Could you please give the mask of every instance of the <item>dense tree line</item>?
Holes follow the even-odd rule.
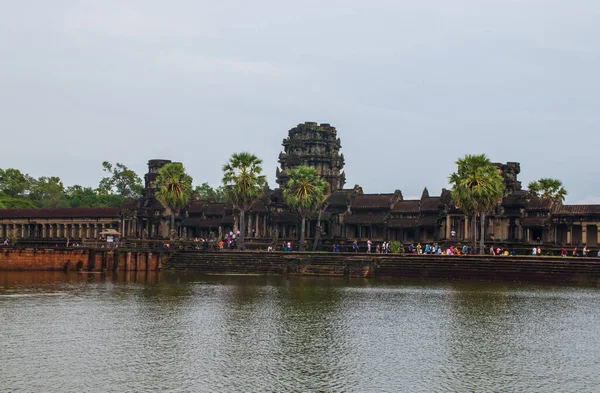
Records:
[[[141,179],[135,172],[120,163],[113,164],[103,161],[102,165],[106,176],[101,179],[97,187],[88,187],[79,185],[65,186],[59,176],[43,176],[37,179],[14,168],[0,169],[0,208],[48,208],[81,207],[119,207],[125,200],[140,197],[143,188]]]

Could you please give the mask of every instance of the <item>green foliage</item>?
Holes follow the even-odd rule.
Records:
[[[225,202],[224,187],[220,186],[215,189],[212,188],[209,184],[205,182],[201,185],[194,188],[194,192],[198,194],[200,199],[205,200],[211,200],[215,202],[221,202],[219,203]]]
[[[468,214],[479,214],[481,217],[481,252],[483,252],[485,214],[493,209],[503,199],[505,184],[499,170],[489,159],[485,154],[480,155],[467,155],[463,158],[457,161],[458,171],[450,175],[449,179],[452,186],[451,194],[454,204]],[[474,250],[475,248],[475,238],[474,240]],[[473,224],[475,217],[473,216]]]
[[[567,195],[567,192],[560,180],[551,178],[542,178],[537,181],[530,182],[528,186],[529,191],[533,194],[541,198],[547,199],[551,199],[555,203],[559,204],[563,204]]]
[[[251,207],[263,194],[265,188],[267,187],[266,178],[262,173],[262,160],[253,154],[247,152],[233,153],[229,160],[223,167],[223,175],[222,182],[225,199],[231,203],[239,210],[240,214],[239,226],[241,235],[239,245],[240,249],[244,249],[245,229],[245,211]]]
[[[29,195],[29,199],[39,207],[45,208],[68,207],[68,201],[66,200],[64,187],[62,182],[59,177],[41,177],[33,183]]]
[[[69,207],[118,207],[123,203],[123,199],[120,195],[108,194],[99,191],[99,190],[88,187],[83,187],[79,185],[75,185],[67,188],[65,192],[65,199]]]
[[[504,181],[497,167],[491,163],[487,156],[483,155],[466,155],[464,158],[457,161],[458,171],[450,175],[450,182],[453,186],[451,193],[454,203],[464,211],[468,213],[475,212],[479,213],[491,211],[495,205],[502,200],[505,186]]]
[[[174,221],[175,213],[187,205],[191,198],[192,192],[192,178],[185,171],[184,164],[172,162],[165,165],[159,170],[157,179],[158,191],[155,196],[160,202],[171,210],[171,231],[174,231]]]
[[[20,170],[12,168],[0,169],[0,194],[9,197],[15,197],[26,196],[30,189],[31,185],[35,180],[27,174],[23,174]]]
[[[29,199],[24,197],[14,197],[4,196],[0,198],[0,208],[12,209],[33,208],[39,207],[33,202]]]
[[[300,245],[300,251],[304,251],[305,235],[305,224],[306,216],[319,208],[323,201],[327,190],[327,182],[321,178],[316,168],[308,166],[300,166],[289,171],[288,174],[289,178],[283,191],[283,196],[286,203],[300,213],[302,217]]]
[[[327,187],[327,182],[321,178],[316,169],[317,168],[306,166],[300,166],[288,172],[289,179],[283,191],[283,196],[286,203],[297,210],[301,215],[305,217],[309,214],[317,210],[319,206],[322,202],[326,193]]]
[[[142,181],[140,177],[132,170],[128,168],[122,163],[116,163],[114,166],[106,160],[102,164],[104,172],[108,172],[109,176],[103,178],[99,183],[98,190],[103,193],[120,195],[124,199],[132,199],[141,197],[143,188]]]
[[[402,246],[402,244],[398,241],[393,241],[389,243],[389,247],[392,253],[400,253]]]
[[[222,180],[225,199],[230,202],[237,208],[245,211],[262,196],[266,183],[266,177],[262,174],[262,160],[253,154],[247,152],[233,153],[227,164],[223,165],[223,176]]]

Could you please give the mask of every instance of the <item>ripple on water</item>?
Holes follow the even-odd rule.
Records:
[[[116,277],[69,279],[69,275],[37,282],[29,275],[27,283],[16,281],[0,288],[1,392],[20,391],[70,392],[91,391],[135,392],[140,391],[275,391],[386,392],[526,391],[531,392],[595,391],[600,387],[600,342],[596,333],[600,318],[600,291],[592,289],[458,283],[412,283],[381,281],[255,277],[206,277],[162,274],[153,278],[134,281]]]

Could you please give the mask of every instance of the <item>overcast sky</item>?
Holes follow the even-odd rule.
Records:
[[[59,175],[66,185],[78,184],[96,186],[102,175],[101,161],[122,162],[144,176],[148,159],[163,158],[182,161],[196,183],[220,184],[221,167],[233,152],[250,151],[261,157],[271,187],[275,187],[275,171],[282,141],[290,128],[307,120],[336,126],[346,160],[347,188],[359,183],[367,193],[403,191],[404,196],[419,196],[426,185],[432,195],[439,195],[458,158],[468,153],[485,153],[495,162],[519,161],[523,185],[542,177],[560,178],[569,192],[568,203],[600,203],[599,159],[600,155],[600,0],[436,0],[428,1],[302,0],[136,1],[22,0],[2,2],[0,17],[0,70],[1,168],[14,167],[35,176]]]

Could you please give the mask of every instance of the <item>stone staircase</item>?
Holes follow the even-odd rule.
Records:
[[[176,251],[163,264],[163,270],[197,271],[207,274],[277,274],[362,277],[373,276],[373,270],[370,263],[361,259],[343,258],[338,254],[324,253],[272,252],[250,251],[224,251],[214,252],[190,250]]]
[[[375,254],[291,252],[233,251],[212,251],[182,250],[174,253],[163,264],[163,269],[170,270],[196,271],[206,274],[267,274],[350,277],[391,277],[444,280],[451,279],[460,279],[486,281],[525,282],[567,284],[600,285],[600,260],[596,258],[517,257],[507,256],[435,256],[419,255],[404,256],[396,254]]]

